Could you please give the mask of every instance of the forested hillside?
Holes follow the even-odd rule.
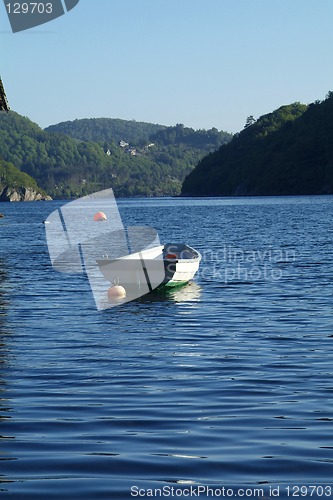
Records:
[[[205,150],[215,150],[223,144],[228,142],[232,139],[232,134],[223,131],[219,131],[215,128],[208,130],[195,130],[178,123],[176,126],[167,127],[160,125],[141,122],[107,118],[92,118],[63,122],[47,127],[45,130],[49,132],[58,132],[83,141],[93,141],[103,145],[104,149],[108,148],[114,144],[119,144],[121,140],[133,147],[143,147],[151,143],[156,143],[160,146],[171,146],[184,145]]]
[[[68,135],[73,138],[85,141],[118,143],[122,140],[125,140],[136,147],[141,146],[147,143],[152,135],[166,127],[156,124],[118,119],[104,118],[86,118],[63,122],[50,126],[45,129],[48,132],[55,132]]]
[[[201,143],[197,146],[179,140],[174,143],[170,141],[166,146],[156,138],[156,143],[152,143],[147,134],[153,131],[155,135],[164,127],[127,121],[132,128],[132,135],[123,137],[124,128],[114,136],[122,138],[122,146],[112,135],[108,136],[93,126],[89,133],[99,142],[85,141],[82,137],[75,139],[67,135],[43,130],[28,119],[14,112],[0,115],[0,157],[12,163],[22,171],[30,175],[54,198],[68,198],[77,197],[107,188],[112,187],[117,196],[153,196],[176,195],[180,193],[182,183],[185,177],[205,154],[216,149],[223,141],[230,140],[231,134],[207,131],[207,143],[201,140],[206,131],[198,131]],[[178,138],[190,131],[194,136],[196,132],[179,125],[174,128],[178,130]],[[141,132],[147,135],[141,141],[137,138]],[[131,138],[142,146],[136,147],[130,142]],[[101,121],[87,120],[90,126]],[[137,137],[133,131],[136,123],[138,127]],[[72,122],[76,127],[82,119]]]
[[[183,182],[182,195],[207,196],[254,195],[333,194],[333,93],[329,92],[326,99],[306,106],[298,103],[282,107],[272,113],[262,116],[256,121],[250,117],[244,130],[235,136],[230,143],[224,145],[217,151],[204,157]]]
[[[33,178],[26,174],[22,172],[11,164],[0,159],[0,194],[5,187],[16,188],[23,186],[28,187],[35,189],[39,189],[37,183]]]
[[[30,199],[46,199],[47,197],[46,193],[40,189],[35,180],[26,173],[22,172],[13,165],[0,159],[0,201],[7,201],[7,197],[11,197],[18,199],[25,196],[24,190],[30,190]]]

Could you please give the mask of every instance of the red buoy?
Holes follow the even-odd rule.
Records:
[[[97,212],[94,216],[94,221],[106,221],[107,219],[107,217],[105,213],[103,212]]]

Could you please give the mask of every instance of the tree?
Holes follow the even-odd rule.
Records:
[[[246,128],[252,125],[256,122],[255,117],[254,119],[253,115],[251,115],[247,117],[246,120],[244,128]]]

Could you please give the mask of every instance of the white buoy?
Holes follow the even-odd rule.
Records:
[[[124,287],[119,285],[115,285],[109,288],[107,293],[109,302],[114,302],[126,298],[126,291]]]
[[[126,298],[126,291],[124,287],[120,285],[119,284],[119,278],[115,278],[113,282],[114,285],[108,289],[107,293],[109,302],[116,302],[125,298]]]

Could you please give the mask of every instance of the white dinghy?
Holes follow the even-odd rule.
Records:
[[[99,268],[105,279],[112,283],[120,282],[126,288],[129,286],[141,286],[141,283],[147,283],[150,292],[157,288],[166,287],[178,286],[186,284],[193,279],[199,267],[202,256],[198,251],[187,245],[182,243],[169,243],[165,245],[161,245],[122,257],[115,266],[115,260],[107,257],[97,260]],[[157,272],[163,259],[164,276]]]

